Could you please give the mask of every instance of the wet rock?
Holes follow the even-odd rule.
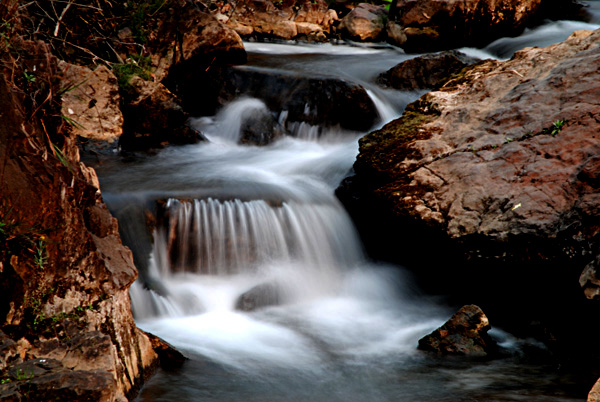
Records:
[[[188,144],[197,142],[201,140],[201,135],[187,125],[188,115],[183,109],[178,98],[163,85],[159,83],[144,80],[139,77],[134,77],[131,81],[130,86],[123,110],[125,117],[124,134],[120,140],[121,147],[125,150],[142,150],[161,147],[167,144]]]
[[[191,113],[210,115],[230,101],[244,95],[261,99],[272,112],[287,111],[288,121],[305,122],[314,125],[337,126],[351,130],[366,130],[374,125],[378,117],[376,108],[363,86],[338,79],[321,76],[306,77],[293,74],[241,67],[231,67],[214,72],[209,81],[198,80],[188,84],[190,103],[195,93],[202,88],[206,94],[201,103],[196,104]]]
[[[400,90],[409,90],[430,89],[439,88],[449,80],[452,75],[458,73],[463,68],[470,64],[474,64],[478,60],[467,56],[459,51],[452,50],[439,53],[420,56],[403,62],[383,73],[378,78],[378,83]]]
[[[157,354],[159,358],[161,367],[168,370],[178,368],[182,366],[187,359],[184,355],[168,343],[161,338],[153,334],[146,332],[144,332],[149,339],[151,343],[152,347]]]
[[[240,296],[237,301],[235,307],[237,310],[246,311],[253,311],[261,308],[280,304],[281,300],[280,290],[275,284],[269,283],[265,283],[254,287]]]
[[[338,28],[342,33],[350,38],[357,39],[363,41],[376,41],[381,40],[386,31],[387,11],[382,7],[366,3],[359,3],[356,7],[349,12],[342,20]]]
[[[61,87],[66,91],[62,96],[62,114],[72,120],[72,132],[77,135],[89,139],[106,141],[110,143],[117,141],[122,134],[123,116],[120,109],[120,98],[117,80],[112,71],[102,64],[94,70],[60,61],[59,66],[63,74]]]
[[[445,355],[487,356],[496,352],[497,346],[495,342],[487,333],[491,328],[488,318],[478,306],[472,305],[464,306],[448,320],[444,325],[428,335],[419,340],[419,349]]]
[[[575,33],[565,42],[545,48],[528,48],[516,53],[512,59],[504,62],[487,60],[466,68],[439,91],[431,92],[407,107],[403,117],[360,139],[360,153],[354,166],[355,176],[346,180],[337,193],[355,218],[369,251],[379,257],[398,261],[398,247],[410,252],[401,253],[404,265],[413,267],[429,291],[448,293],[462,304],[467,296],[483,305],[502,327],[529,336],[536,320],[553,333],[564,353],[600,356],[600,349],[589,334],[598,333],[598,322],[585,318],[598,308],[587,303],[576,282],[583,268],[596,258],[600,245],[597,234],[600,199],[597,195],[600,166],[599,106],[596,100],[600,95],[600,31]],[[593,263],[581,280],[588,296],[595,297],[597,287]],[[512,289],[508,301],[504,289]]]
[[[413,51],[449,49],[465,46],[482,46],[501,36],[509,36],[517,34],[524,29],[526,25],[534,20],[541,7],[541,0],[469,0],[465,1],[451,0],[432,1],[428,0],[394,0],[390,9],[390,20],[395,21],[404,28],[407,40],[403,47],[408,50]]]
[[[253,115],[244,120],[241,127],[241,137],[240,142],[245,144],[262,145],[266,145],[270,143],[284,135],[284,130],[277,122],[272,114],[265,110],[264,112]]]

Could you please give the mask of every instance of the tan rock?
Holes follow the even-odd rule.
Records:
[[[72,129],[73,133],[85,138],[114,142],[120,137],[123,131],[123,118],[120,108],[120,98],[116,77],[106,66],[100,65],[93,71],[89,68],[62,62],[58,64],[63,73],[62,88],[71,88],[62,95],[62,111],[63,115],[74,122]]]
[[[385,30],[385,24],[387,19],[386,10],[382,7],[376,6],[372,4],[364,3],[360,3],[342,19],[338,30],[343,32],[348,36],[352,38],[356,38],[362,41],[375,41],[380,39]]]

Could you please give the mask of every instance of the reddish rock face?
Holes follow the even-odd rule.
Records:
[[[419,349],[444,355],[453,355],[486,356],[497,352],[497,345],[487,333],[491,328],[488,318],[478,306],[474,305],[468,305],[463,307],[456,313],[442,326],[428,335],[419,340]]]
[[[599,190],[600,120],[600,31],[575,33],[566,42],[546,48],[527,48],[505,62],[487,60],[467,68],[439,91],[431,92],[409,106],[402,117],[361,139],[354,177],[347,179],[337,192],[362,229],[367,245],[373,253],[412,266],[435,291],[450,292],[462,303],[474,302],[485,307],[489,315],[518,331],[535,331],[551,343],[560,338],[562,347],[572,350],[586,344],[600,354],[591,334],[598,330],[596,321],[585,318],[597,307],[587,303],[576,281],[584,266],[590,264],[582,280],[589,297],[598,297],[597,256],[600,249]]]
[[[154,367],[156,356],[147,337],[137,329],[129,307],[128,288],[137,276],[130,251],[121,244],[116,222],[102,201],[94,171],[80,163],[76,143],[59,124],[60,102],[51,95],[58,93],[58,72],[56,60],[45,43],[14,40],[10,45],[21,54],[19,60],[12,59],[9,53],[3,53],[1,66],[11,66],[23,76],[21,69],[35,70],[35,79],[27,82],[11,81],[9,71],[2,71],[0,82],[0,107],[3,122],[0,126],[0,219],[2,226],[0,256],[0,327],[6,336],[2,336],[2,344],[7,345],[1,369],[16,370],[24,364],[32,370],[27,379],[0,385],[0,400],[27,391],[29,400],[44,400],[48,397],[64,400],[95,400],[111,402],[133,392]],[[50,356],[63,362],[48,366],[42,360]],[[28,92],[20,91],[18,85],[26,85]],[[27,362],[38,357],[40,365]]]
[[[396,0],[390,10],[390,19],[396,22],[402,26],[408,39],[404,47],[411,50],[454,48],[464,46],[475,46],[485,44],[499,37],[520,32],[539,10],[541,5],[541,0],[431,0]]]

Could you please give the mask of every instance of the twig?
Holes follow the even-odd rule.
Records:
[[[53,33],[54,37],[57,37],[61,21],[67,11],[71,6],[72,5],[72,1],[70,1],[63,9],[60,16],[58,18],[57,23],[55,29]]]

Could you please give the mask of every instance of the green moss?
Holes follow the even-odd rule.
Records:
[[[138,76],[145,80],[149,80],[152,78],[150,70],[151,66],[151,61],[150,57],[142,56],[133,56],[124,63],[113,64],[112,68],[114,73],[117,78],[119,87],[125,90],[129,88],[131,80],[134,76]]]
[[[381,177],[381,179],[395,177],[401,172],[396,166],[406,158],[417,158],[421,156],[417,150],[411,148],[410,144],[417,140],[429,139],[433,133],[424,126],[439,117],[439,112],[428,100],[426,95],[408,106],[400,118],[386,125],[381,129],[367,135],[360,140],[360,152],[355,167],[359,172],[364,170]]]

